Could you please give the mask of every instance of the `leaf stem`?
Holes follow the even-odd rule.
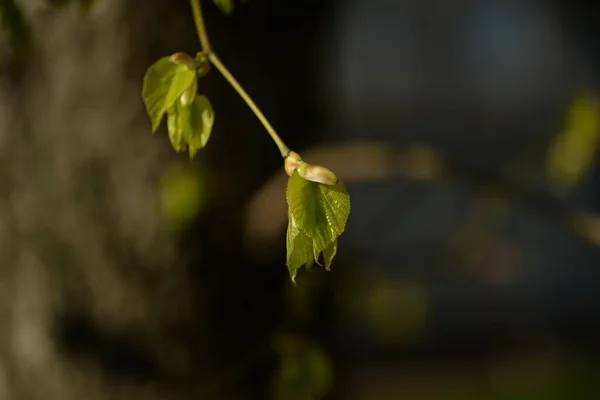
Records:
[[[264,114],[223,63],[212,49],[207,35],[202,12],[200,4],[200,0],[190,0],[193,12],[195,24],[203,51],[207,54],[208,58],[211,63],[224,77],[238,94],[245,102],[262,124],[277,146],[283,158],[286,158],[290,152],[290,150],[277,133]]]
[[[211,46],[210,42],[208,38],[207,31],[205,25],[202,11],[199,0],[191,0],[191,5],[197,32],[201,45],[203,51],[209,53],[211,52]]]
[[[208,55],[210,61],[220,72],[254,113],[267,131],[279,149],[282,156],[285,159],[290,152],[290,149],[288,148],[256,104],[221,61],[217,55],[213,52]]]

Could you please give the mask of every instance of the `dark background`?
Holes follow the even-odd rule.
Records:
[[[595,100],[598,90],[600,12],[596,3],[579,1],[355,0],[340,1],[256,0],[237,5],[232,16],[225,16],[209,0],[204,2],[208,32],[215,49],[291,148],[332,168],[344,180],[352,199],[352,212],[331,271],[300,272],[297,287],[291,284],[285,265],[285,229],[276,223],[285,218],[283,160],[255,117],[215,69],[199,83],[199,90],[210,97],[217,119],[209,146],[192,162],[171,150],[164,127],[152,137],[140,94],[145,69],[158,58],[182,50],[193,54],[199,46],[187,1],[97,1],[84,13],[75,2],[58,8],[17,1],[31,36],[27,51],[6,37],[2,42],[1,154],[2,232],[0,360],[0,399],[198,399],[317,399],[593,399],[598,397],[600,313],[600,255],[596,214],[600,197],[595,151],[584,175],[562,192],[547,174],[546,158],[554,138],[564,130],[566,114],[583,90]],[[426,168],[417,156],[407,163],[394,162],[415,151],[416,142],[443,161],[443,174],[427,180],[412,172]],[[184,224],[172,225],[164,198],[185,198],[190,191],[198,195]],[[194,177],[176,190],[165,177],[179,174]],[[387,151],[373,153],[383,166],[367,157],[374,145]],[[598,130],[583,146],[594,149]]]

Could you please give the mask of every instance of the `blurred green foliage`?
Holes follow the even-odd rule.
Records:
[[[159,197],[162,215],[165,221],[171,228],[178,229],[184,228],[190,224],[201,211],[206,203],[211,189],[210,181],[208,172],[198,168],[198,165],[187,163],[176,163],[167,170],[160,181],[159,192]]]
[[[233,12],[234,4],[234,0],[213,0],[216,5],[225,13],[229,15]]]
[[[369,288],[365,303],[365,313],[370,329],[379,341],[388,345],[396,345],[412,343],[418,340],[423,330],[428,312],[428,294],[426,288],[418,282],[396,281],[382,277]]]
[[[563,130],[556,135],[548,150],[547,159],[547,177],[552,186],[560,192],[564,192],[583,181],[596,159],[600,137],[600,103],[596,96],[584,90],[575,95],[567,111]]]
[[[274,347],[280,357],[280,366],[273,380],[273,400],[316,400],[321,399],[331,390],[333,383],[333,369],[329,359],[322,349],[315,344],[302,337],[287,335],[281,335],[274,342]]]

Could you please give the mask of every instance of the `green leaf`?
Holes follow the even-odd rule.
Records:
[[[168,109],[168,126],[169,138],[175,151],[180,152],[189,150],[190,159],[194,157],[197,151],[205,147],[210,137],[214,121],[214,113],[210,102],[206,96],[197,95],[190,106],[183,106],[182,101],[178,101]]]
[[[298,271],[304,264],[308,268],[312,267],[314,260],[314,249],[312,239],[304,233],[299,230],[297,225],[292,216],[291,213],[288,213],[288,228],[286,237],[287,257],[287,265],[291,280],[295,285],[295,279]]]
[[[152,122],[152,132],[154,133],[158,128],[165,112],[170,109],[186,89],[193,85],[196,78],[196,71],[189,69],[186,65],[182,64],[177,65],[170,61],[170,57],[163,57],[152,65],[147,71],[144,80],[142,95],[145,103],[148,114]]]
[[[197,95],[189,110],[189,128],[186,138],[189,148],[190,159],[194,157],[197,151],[205,147],[211,135],[215,117],[210,100],[205,96]]]
[[[216,5],[226,14],[230,15],[232,13],[234,6],[234,0],[213,0]]]
[[[333,244],[330,245],[330,246],[323,250],[323,256],[326,270],[329,272],[332,261],[335,256],[337,252],[337,246],[338,242],[336,239]]]
[[[188,107],[195,101],[197,94],[197,79],[195,79],[189,87],[184,91],[180,97],[181,106]]]
[[[180,105],[177,101],[168,111],[167,123],[170,142],[176,152],[186,151],[187,147],[184,137],[186,129],[186,123],[185,108]]]
[[[330,269],[331,263],[337,252],[337,239],[344,231],[350,211],[350,198],[341,180],[333,186],[310,181],[303,178],[295,171],[289,179],[286,195],[289,209],[287,240],[287,265],[291,278],[295,283],[295,277],[298,269],[305,264],[309,269],[315,260],[318,264],[319,255],[322,251],[326,270]]]
[[[312,238],[317,251],[321,252],[332,244],[337,237],[344,231],[350,210],[350,200],[349,195],[341,181],[334,185],[327,185],[309,181],[300,177],[297,171],[292,174],[288,182],[287,197],[289,209],[299,229]]]

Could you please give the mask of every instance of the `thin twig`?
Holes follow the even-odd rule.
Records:
[[[277,133],[260,109],[218,57],[212,50],[207,34],[200,3],[200,0],[190,0],[194,16],[194,20],[202,48],[203,52],[207,54],[209,60],[214,67],[218,69],[223,76],[246,103],[262,124],[277,146],[283,158],[286,158],[290,152],[290,150]]]
[[[260,121],[278,147],[283,158],[286,158],[290,152],[290,150],[285,144],[256,104],[226,67],[215,53],[210,53],[208,57],[211,62],[220,72],[246,103]]]
[[[200,4],[199,0],[192,0],[190,1],[194,17],[196,28],[201,45],[203,52],[210,53],[212,49],[208,37]]]

